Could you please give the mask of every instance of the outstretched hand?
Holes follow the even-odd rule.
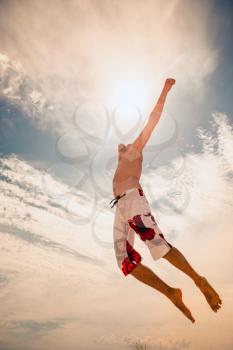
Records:
[[[167,79],[166,79],[164,87],[167,92],[168,92],[175,83],[176,82],[175,79],[169,78]]]

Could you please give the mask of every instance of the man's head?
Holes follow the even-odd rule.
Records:
[[[123,145],[125,144],[118,144],[118,152],[126,152],[131,144]]]

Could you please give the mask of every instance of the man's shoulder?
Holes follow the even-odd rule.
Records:
[[[142,157],[143,151],[141,147],[137,146],[137,144],[132,144],[131,146],[133,150],[134,150],[136,155],[138,155],[138,157]]]

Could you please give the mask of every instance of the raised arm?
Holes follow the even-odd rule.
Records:
[[[150,114],[148,121],[144,128],[140,134],[137,138],[132,144],[138,151],[142,151],[145,145],[149,139],[152,132],[159,120],[161,116],[167,95],[173,84],[175,84],[175,80],[170,78],[166,80],[163,89],[155,106]]]

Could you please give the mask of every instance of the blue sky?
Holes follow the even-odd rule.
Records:
[[[233,84],[232,1],[138,1],[66,1],[60,0],[55,3],[36,1],[0,1],[0,180],[1,212],[0,231],[1,243],[0,296],[3,307],[0,319],[0,348],[7,350],[36,350],[39,345],[45,349],[106,349],[127,350],[139,339],[153,349],[223,350],[232,346],[231,330],[233,297],[232,278],[232,239],[233,109],[232,104]],[[142,242],[136,239],[136,246],[149,266],[168,283],[182,288],[185,300],[197,319],[195,326],[191,325],[175,307],[159,294],[130,277],[124,278],[116,263],[112,239],[114,211],[107,206],[112,197],[112,179],[117,161],[117,143],[131,143],[138,135],[156,101],[167,77],[175,77],[176,83],[168,96],[163,114],[145,149],[141,183],[161,228],[168,240],[180,249],[197,270],[208,278],[221,295],[224,307],[216,315],[212,312],[203,298],[189,279],[162,259],[154,262]]]
[[[216,4],[214,8],[214,14],[217,14],[218,22],[216,33],[216,37],[213,44],[217,46],[221,53],[217,69],[216,70],[209,79],[209,81],[211,88],[211,93],[208,101],[205,105],[214,110],[218,109],[224,112],[232,119],[232,108],[231,99],[233,86],[232,85],[232,80],[233,68],[232,64],[233,58],[233,44],[231,38],[230,40],[233,29],[232,18],[232,11],[233,5],[231,1],[215,1]]]

